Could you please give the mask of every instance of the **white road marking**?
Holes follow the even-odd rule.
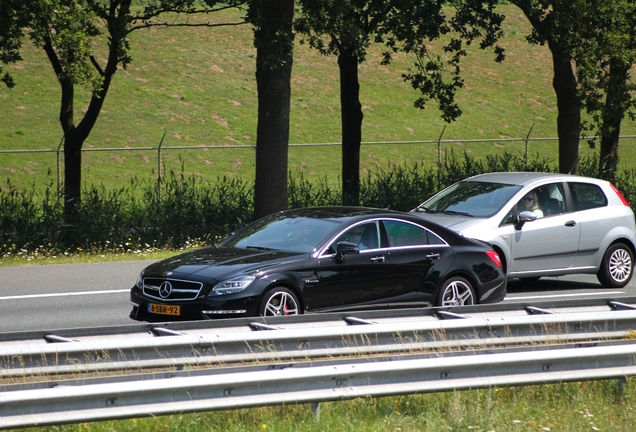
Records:
[[[119,290],[114,290],[92,291],[74,292],[60,293],[38,294],[27,295],[13,296],[8,296],[0,297],[0,300],[28,299],[36,298],[57,297],[73,296],[90,295],[113,294],[128,292],[130,292],[130,289],[123,289]]]
[[[536,296],[514,297],[505,297],[504,300],[525,300],[531,299],[554,298],[566,297],[589,296],[595,296],[615,294],[625,294],[625,291],[604,291],[606,292],[586,293],[563,294],[555,295]]]

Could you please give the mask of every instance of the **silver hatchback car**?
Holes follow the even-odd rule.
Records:
[[[544,276],[554,276],[579,273],[596,274],[601,284],[606,287],[623,287],[630,281],[633,271],[636,246],[636,225],[633,211],[626,200],[612,183],[602,180],[572,175],[524,172],[498,172],[474,176],[449,186],[413,210],[422,217],[453,229],[466,236],[490,243],[502,259],[507,277],[532,281]]]

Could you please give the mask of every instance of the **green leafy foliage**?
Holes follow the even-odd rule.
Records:
[[[32,190],[19,190],[10,184],[0,190],[0,256],[11,256],[24,253],[98,253],[143,250],[178,249],[193,244],[213,244],[253,219],[253,182],[234,177],[220,177],[214,182],[207,182],[198,177],[185,174],[183,168],[180,173],[170,172],[165,178],[159,192],[155,183],[131,180],[129,186],[116,189],[93,186],[84,190],[82,198],[84,203],[76,226],[65,224],[62,217],[63,207],[50,186],[43,195]],[[410,210],[443,188],[466,177],[486,172],[503,171],[532,171],[559,172],[554,162],[538,154],[526,164],[523,157],[510,153],[478,159],[465,152],[459,156],[451,151],[444,156],[439,169],[421,163],[392,165],[364,177],[361,182],[361,205],[405,211]],[[340,203],[341,191],[328,183],[326,179],[308,180],[302,172],[289,173],[288,208],[335,205]],[[616,184],[630,203],[636,203],[636,169],[619,172]],[[581,160],[581,174],[592,175],[598,170],[598,158],[593,157]]]

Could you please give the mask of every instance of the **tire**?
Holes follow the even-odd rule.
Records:
[[[476,304],[476,301],[473,287],[469,281],[461,277],[452,277],[444,282],[441,286],[437,298],[437,306],[454,306],[471,305]]]
[[[298,300],[295,294],[289,289],[281,287],[270,289],[264,296],[259,309],[259,315],[264,316],[276,316],[299,315],[301,312]]]
[[[610,246],[605,253],[597,277],[599,281],[604,287],[613,288],[621,288],[628,284],[633,274],[634,258],[633,252],[629,247],[622,243],[617,243]]]

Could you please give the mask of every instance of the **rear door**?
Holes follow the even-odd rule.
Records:
[[[389,243],[388,255],[390,264],[391,280],[387,294],[387,304],[389,308],[422,307],[434,304],[436,291],[439,280],[439,275],[445,272],[438,269],[450,267],[454,259],[454,252],[449,246],[433,233],[418,225],[396,220],[386,220],[384,223]]]

